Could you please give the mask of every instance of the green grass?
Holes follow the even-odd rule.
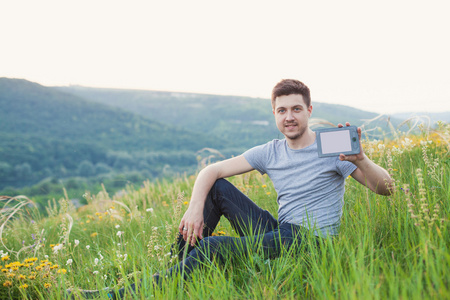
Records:
[[[449,199],[450,191],[449,126],[445,125],[433,133],[411,136],[412,145],[403,147],[404,137],[391,141],[365,143],[365,151],[373,160],[389,170],[396,182],[394,195],[387,197],[375,195],[349,177],[346,182],[345,203],[340,234],[337,238],[321,240],[320,247],[313,247],[311,236],[300,248],[284,250],[279,258],[267,259],[258,253],[252,253],[245,259],[241,258],[222,266],[213,263],[193,273],[192,280],[184,282],[179,277],[164,281],[160,289],[153,288],[151,275],[177,262],[168,253],[174,240],[180,218],[187,208],[195,177],[179,177],[170,181],[144,182],[142,187],[137,189],[129,187],[122,195],[108,195],[106,190],[95,195],[85,194],[88,205],[76,210],[63,197],[57,206],[48,209],[49,216],[44,217],[24,198],[12,199],[1,212],[1,250],[8,253],[9,259],[1,262],[4,272],[0,273],[0,298],[64,299],[65,288],[98,289],[106,287],[124,287],[141,278],[144,282],[135,299],[417,299],[450,299],[450,268]],[[228,179],[261,206],[277,216],[276,194],[269,178],[253,172]],[[12,262],[34,257],[38,259],[33,266],[19,266],[17,270],[10,272]],[[215,233],[236,236],[229,223],[223,218]],[[55,253],[49,245],[63,243],[62,248]],[[37,270],[46,257],[52,264]],[[419,141],[432,140],[426,147]],[[2,285],[7,281],[11,283],[10,287]],[[17,279],[21,273],[26,279]],[[18,210],[6,210],[7,206]],[[52,284],[47,289],[43,284]]]

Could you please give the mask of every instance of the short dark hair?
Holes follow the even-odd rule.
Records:
[[[297,94],[302,95],[306,105],[309,107],[311,103],[311,99],[310,92],[309,88],[303,83],[297,80],[293,79],[284,79],[275,85],[272,91],[272,107],[275,107],[275,99],[280,96],[285,96],[293,94]]]

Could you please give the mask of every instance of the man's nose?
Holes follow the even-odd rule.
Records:
[[[290,110],[288,110],[286,116],[286,120],[292,120],[294,119],[293,114],[294,113]]]

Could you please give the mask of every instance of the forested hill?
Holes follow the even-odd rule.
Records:
[[[218,137],[209,136],[174,126],[174,119],[169,119],[163,123],[123,110],[85,100],[78,96],[24,80],[0,78],[0,187],[31,184],[47,177],[85,176],[103,172],[129,170],[151,170],[156,176],[166,164],[184,166],[195,166],[197,162],[195,152],[205,147],[221,149],[232,146],[230,142]]]

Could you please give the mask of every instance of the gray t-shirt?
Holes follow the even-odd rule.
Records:
[[[338,234],[344,200],[345,180],[356,168],[354,164],[344,161],[340,161],[338,157],[331,157],[319,158],[316,140],[312,145],[296,151],[289,148],[285,139],[281,140],[276,139],[263,145],[258,146],[248,150],[243,154],[251,166],[262,174],[268,174],[273,183],[278,196],[277,201],[279,205],[278,214],[278,222],[283,223],[290,223],[303,226],[310,229],[314,229],[314,233],[318,235],[317,229],[321,230],[322,236]]]

